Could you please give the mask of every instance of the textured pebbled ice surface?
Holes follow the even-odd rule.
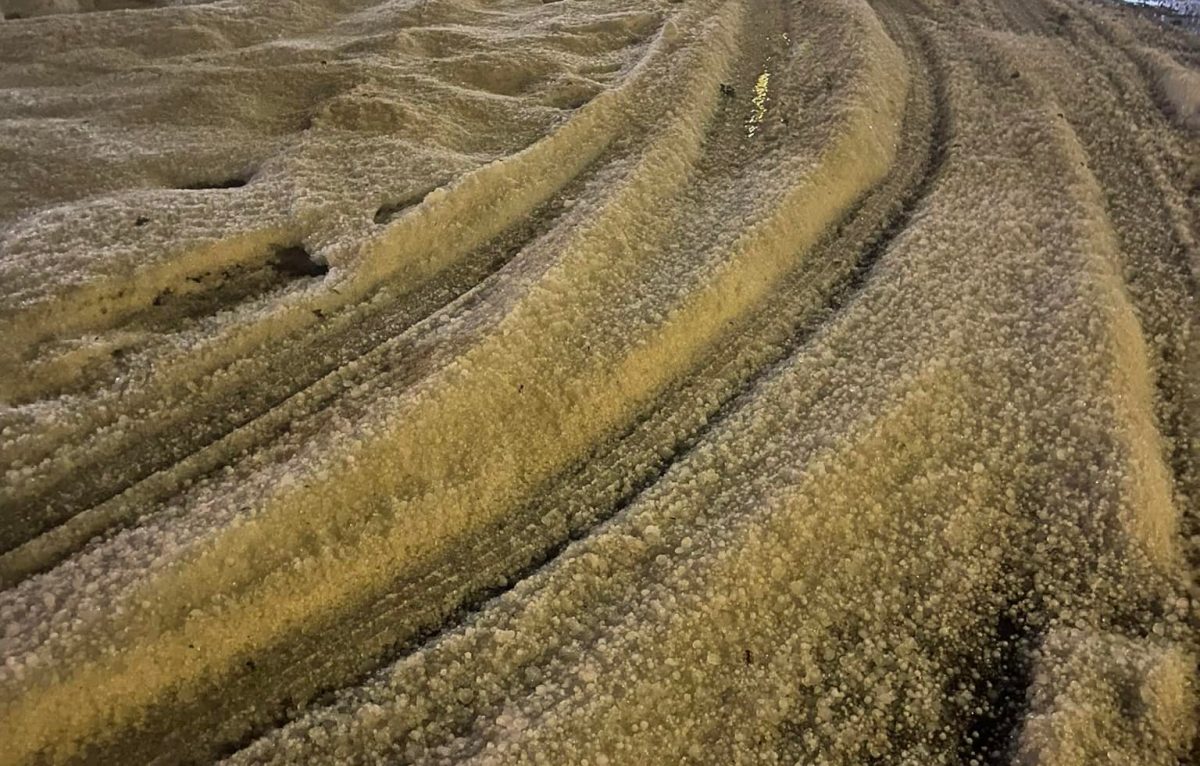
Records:
[[[1182,764],[1196,758],[1200,535],[1200,310],[1200,38],[1143,10],[1079,0],[289,0],[168,2],[0,1],[0,763],[975,764]]]

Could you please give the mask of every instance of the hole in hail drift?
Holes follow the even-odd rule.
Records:
[[[374,214],[374,223],[379,224],[386,224],[394,220],[412,207],[423,201],[426,196],[437,187],[431,186],[404,197],[396,201],[381,205]]]
[[[288,247],[280,247],[275,250],[272,265],[278,273],[295,277],[313,277],[324,276],[329,270],[328,265],[317,259],[303,246],[292,246]]]
[[[250,179],[250,175],[243,177],[233,177],[215,181],[204,180],[185,185],[179,188],[186,190],[207,190],[239,188],[245,186]]]

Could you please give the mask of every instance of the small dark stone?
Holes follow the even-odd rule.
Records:
[[[145,225],[149,223],[150,219],[144,216],[138,216],[134,222],[134,227],[140,227]]]
[[[720,91],[723,96],[727,98],[732,98],[736,96],[736,92],[735,88],[731,85],[727,83],[721,83],[720,86]]]

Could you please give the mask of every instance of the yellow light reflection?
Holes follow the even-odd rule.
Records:
[[[752,100],[754,109],[747,122],[747,135],[752,138],[759,129],[765,117],[770,77],[769,71],[765,71],[759,75],[754,88],[754,96]]]

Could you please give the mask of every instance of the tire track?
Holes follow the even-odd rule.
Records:
[[[454,355],[454,348],[444,348],[439,350],[446,355]],[[697,74],[701,74],[705,71],[703,67],[701,67],[700,70],[697,70]],[[211,732],[208,732],[207,736],[211,735]]]
[[[1087,59],[1083,66],[1100,73],[1107,88],[1088,83],[1091,99],[1075,101],[1069,91],[1060,94],[1070,123],[1094,161],[1092,171],[1107,193],[1107,209],[1120,243],[1124,281],[1153,354],[1151,365],[1155,390],[1155,416],[1184,512],[1183,519],[1191,539],[1200,524],[1187,499],[1200,494],[1200,456],[1190,435],[1200,431],[1200,390],[1195,383],[1200,364],[1200,354],[1194,341],[1200,328],[1194,308],[1200,297],[1200,257],[1194,224],[1187,219],[1189,157],[1200,145],[1194,136],[1174,134],[1154,94],[1159,85],[1144,50],[1140,59],[1129,50],[1129,39],[1121,40],[1108,23],[1087,13],[1089,8],[1072,3],[1047,2],[1048,12],[1070,13],[1076,24],[1067,29],[1076,49]],[[1093,117],[1098,104],[1104,104],[1125,119],[1123,128]],[[1154,141],[1127,139],[1128,124],[1139,133],[1154,136]],[[1200,567],[1200,550],[1193,546],[1189,552],[1194,567]]]
[[[151,359],[142,366],[151,368],[148,379],[135,367],[118,389],[71,406],[51,429],[35,421],[30,432],[9,442],[22,462],[9,466],[11,481],[0,502],[15,511],[0,531],[0,550],[10,550],[88,508],[105,503],[152,474],[160,473],[205,445],[247,424],[288,398],[413,325],[499,267],[521,247],[520,234],[510,230],[492,244],[473,249],[446,279],[413,286],[389,286],[362,296],[359,303],[342,312],[355,293],[336,283],[329,292],[346,295],[298,309],[301,316],[311,316],[300,333],[279,327],[288,342],[271,337],[272,318],[260,321],[259,342],[215,353],[211,340],[180,358]],[[119,498],[91,514],[98,522],[84,521],[69,528],[58,527],[44,546],[40,541],[5,558],[15,561],[0,568],[19,574],[42,568],[104,529],[109,518],[135,516],[137,512],[112,508],[130,505]],[[296,317],[295,305],[277,313]],[[545,233],[530,223],[529,237]],[[120,418],[134,412],[132,428]],[[108,466],[103,470],[79,471],[88,466]],[[414,227],[401,222],[400,236]],[[466,182],[464,194],[479,193]],[[172,485],[197,478],[185,475]],[[162,500],[162,490],[156,490],[153,501]],[[252,447],[243,438],[241,450]]]
[[[136,747],[153,747],[157,748],[168,747],[175,747],[169,744],[173,742],[182,747],[187,747],[184,743],[191,735],[187,732],[194,731],[189,722],[203,717],[197,715],[194,710],[185,714],[172,714],[173,710],[177,712],[185,710],[189,700],[199,700],[201,706],[211,703],[203,701],[215,699],[205,688],[206,681],[198,682],[185,682],[189,688],[187,697],[179,700],[178,704],[170,705],[166,707],[160,708],[161,712],[151,712],[152,720],[160,720],[161,724],[153,723],[146,723],[144,718],[142,726],[139,726],[139,737],[134,740],[128,741],[128,744],[120,744],[119,740],[106,745],[97,740],[93,740],[90,747],[102,748],[104,752],[124,752],[124,748],[129,747],[134,748],[132,755],[136,755]],[[742,114],[736,114],[730,113],[724,117],[725,133],[727,137],[725,147],[717,140],[710,140],[705,144],[708,157],[718,156],[721,152],[740,152],[739,144],[741,139],[740,135],[744,129]],[[236,682],[235,677],[240,671],[234,673],[234,668],[241,668],[243,662],[252,662],[255,669],[261,663],[268,663],[268,660],[261,657],[256,658],[248,656],[243,652],[231,646],[229,650],[222,650],[222,652],[229,652],[228,663],[225,658],[205,660],[215,666],[220,661],[222,668],[227,668],[214,677],[214,681],[221,684],[227,684],[231,682]],[[276,630],[275,634],[285,645],[294,644],[300,640],[295,636],[315,628],[320,628],[334,624],[329,622],[330,615],[337,612],[330,608],[338,603],[335,598],[322,607],[323,614],[313,614],[312,619],[296,625],[294,629],[283,632]],[[359,662],[363,654],[358,646],[348,646],[340,649],[341,657],[338,661],[343,665],[335,670],[340,674],[347,672],[347,659],[352,660],[349,664],[352,671],[355,662]],[[186,596],[187,600],[204,599],[203,592],[197,592],[196,587],[191,585],[185,586],[181,584],[178,588],[169,584],[170,578],[162,580],[162,587],[166,587],[168,591],[177,593],[181,596]],[[216,698],[221,700],[221,707],[227,709],[223,711],[227,718],[226,723],[235,729],[245,725],[245,722],[240,722],[235,718],[229,718],[228,707],[233,702],[229,686],[221,686],[221,695]],[[250,696],[252,706],[256,700],[260,709],[253,713],[260,717],[263,713],[262,708],[266,700],[278,699],[276,695],[268,692],[262,688],[256,688]],[[363,598],[371,598],[373,593],[385,591],[385,584],[371,585],[369,590],[363,590],[355,594],[353,599],[348,599],[347,604],[361,604]],[[643,185],[650,181],[657,182],[654,172],[643,172],[639,168],[635,174],[631,176],[631,184],[638,185]],[[821,136],[821,131],[825,131],[841,140],[840,133],[822,125],[820,121],[814,121],[814,126],[808,130],[817,130],[817,136]],[[588,265],[584,261],[582,273],[576,270],[562,272],[571,276],[572,280],[587,279],[587,271]],[[210,729],[204,731],[202,736],[207,738],[210,743],[212,737],[222,738],[235,735],[230,735],[228,730],[221,732],[215,732]],[[201,639],[193,630],[188,630],[187,636],[193,641],[187,646],[206,646],[206,641]],[[780,252],[779,255],[773,255],[772,249],[763,250],[761,255],[772,258],[792,258],[792,252]],[[163,600],[150,596],[144,603],[148,603],[158,610],[163,610]],[[258,648],[271,646],[272,639],[270,635],[265,635],[257,639]],[[258,561],[256,565],[263,567],[270,564],[263,561],[267,552],[261,549],[255,554]],[[713,175],[713,179],[725,185],[725,180],[721,178],[720,172],[723,166],[719,161],[714,167],[717,173]],[[240,575],[234,571],[227,571],[221,574],[222,578],[234,581]],[[320,678],[311,676],[304,679],[304,684],[311,688],[314,683],[320,684]],[[145,726],[150,726],[150,731],[158,731],[165,739],[155,736],[144,736],[146,731]],[[228,545],[221,544],[222,556],[230,556],[230,551]],[[704,159],[697,164],[698,171],[703,179],[704,169]],[[727,269],[726,264],[714,260],[714,267],[720,269]],[[511,322],[514,315],[510,313],[503,318],[503,322]],[[635,270],[643,268],[642,264],[632,261]],[[792,191],[788,190],[786,195],[781,199],[792,199]],[[847,115],[851,115],[853,119],[860,119],[854,112],[846,112]],[[546,275],[538,277],[539,281],[545,282],[550,273]],[[776,98],[786,97],[786,91],[780,91]],[[739,317],[738,313],[732,313],[731,318],[733,322]],[[688,264],[688,269],[692,269],[692,265],[685,261],[680,261],[679,265]],[[120,730],[114,730],[110,736],[120,735]],[[765,129],[762,136],[769,137],[770,131]],[[705,71],[702,66],[697,72],[697,77]],[[749,71],[751,79],[759,72]],[[605,310],[602,304],[597,306],[601,313]],[[587,232],[581,232],[579,237],[587,237]],[[755,180],[755,176],[747,175],[748,180]],[[201,581],[187,576],[199,585]],[[197,747],[197,743],[188,743],[192,748]],[[236,527],[230,527],[232,531],[240,533]],[[587,251],[582,251],[579,256],[588,255]],[[747,305],[752,305],[749,299],[744,299]],[[738,143],[732,142],[731,138],[738,138]],[[272,671],[271,678],[279,678]],[[164,626],[160,622],[160,627],[155,629],[162,630]],[[820,213],[819,216],[826,216],[830,213]],[[202,558],[197,563],[205,565]],[[630,305],[637,305],[636,298]],[[757,65],[754,70],[763,71]],[[717,94],[712,94],[716,99],[721,97]],[[786,265],[787,261],[780,261],[781,265]],[[645,167],[654,167],[652,162]],[[185,617],[184,612],[180,612],[180,617]],[[769,247],[780,247],[773,243]],[[150,594],[143,594],[142,598],[146,598]],[[762,288],[755,287],[756,291],[761,291]],[[769,144],[763,143],[765,150]],[[816,210],[822,210],[819,204]],[[653,150],[648,156],[653,157]],[[226,616],[222,621],[229,621]],[[447,354],[454,355],[452,350]],[[613,208],[618,212],[621,208]],[[713,81],[709,78],[707,84]],[[167,617],[167,620],[172,620],[172,617]],[[285,682],[280,681],[280,687]],[[473,353],[468,350],[465,354]],[[697,82],[704,82],[704,80],[697,80]],[[703,187],[703,180],[699,184]],[[717,251],[712,255],[719,255]],[[578,300],[572,296],[571,300]],[[605,327],[599,323],[598,327]],[[294,551],[280,551],[290,553]],[[737,275],[736,271],[730,274]],[[804,243],[802,238],[799,243]],[[346,656],[349,649],[350,655]],[[599,344],[596,348],[602,348]],[[672,184],[677,181],[671,180]],[[685,300],[684,306],[688,305]],[[671,265],[665,263],[661,265]],[[292,535],[297,533],[292,531]],[[128,636],[124,639],[128,641]],[[720,50],[719,46],[715,48]],[[830,203],[821,203],[827,205]],[[702,210],[705,208],[697,208]]]
[[[1114,609],[1113,623],[1136,623],[1161,583],[1140,568],[1138,531],[1113,513],[1105,493],[1084,486],[1078,506],[1056,493],[1060,481],[1074,492],[1060,436],[1071,429],[1022,400],[1030,391],[1007,381],[1006,367],[1041,396],[1089,396],[1090,385],[1119,387],[1104,368],[1075,389],[1073,359],[1054,360],[1072,344],[1037,346],[1038,328],[1011,314],[1047,306],[1063,314],[1041,320],[1069,332],[1103,323],[1109,306],[1054,305],[1063,292],[1103,290],[1111,243],[1089,239],[1021,259],[1019,246],[997,252],[985,237],[961,274],[921,250],[938,221],[915,214],[893,255],[887,280],[903,279],[906,256],[951,282],[975,282],[970,305],[929,309],[982,314],[965,343],[982,345],[978,358],[952,351],[882,375],[902,400],[861,413],[831,441],[782,436],[798,422],[815,429],[853,385],[819,391],[760,423],[763,433],[747,433],[746,413],[723,411],[713,427],[723,439],[817,446],[794,470],[763,449],[739,453],[709,438],[706,454],[673,454],[670,481],[656,482],[606,524],[580,523],[577,546],[511,586],[479,613],[297,722],[234,757],[236,763],[278,763],[301,757],[316,763],[387,756],[420,763],[609,759],[630,762],[766,762],[826,758],[834,762],[864,762],[868,740],[878,761],[955,762],[956,757],[999,761],[1015,754],[1019,734],[1022,759],[1069,751],[1079,741],[1055,732],[1030,733],[1021,700],[1029,688],[1031,710],[1044,716],[1047,697],[1111,682],[1149,693],[1138,667],[1177,669],[1180,652],[1141,633],[1120,638],[1111,624],[1080,637],[1057,631],[1075,576],[1086,589],[1117,584],[1115,603],[1093,592],[1083,599],[1082,609]],[[964,84],[995,86],[998,103],[1025,104],[1037,86],[1010,85],[1007,57],[952,26],[937,31],[938,48],[955,58],[956,119],[972,118],[965,139],[996,154],[986,175],[975,152],[955,155],[958,186],[940,190],[938,206],[975,211],[982,195],[960,180],[971,172],[990,180],[1013,159],[1055,163],[1049,173],[1075,173],[1073,136],[999,129],[979,114],[996,105]],[[1086,697],[1087,726],[1139,726],[1133,740],[1105,728],[1123,758],[1142,752],[1154,763],[1177,744],[1154,721],[1107,719],[1109,700]],[[1089,677],[1048,680],[1052,666],[1031,672],[1038,641],[1056,656],[1107,657]],[[1053,186],[1019,200],[1034,232],[1078,225],[1053,208]],[[779,751],[743,733],[766,737],[754,724],[783,698],[798,708]],[[769,506],[751,482],[819,482],[810,504]],[[992,259],[1014,261],[1028,294],[989,306],[990,293],[1008,289]],[[867,283],[872,307],[850,312],[868,328],[887,324],[887,289]],[[800,389],[819,371],[820,357],[802,343],[789,373]],[[1078,464],[1127,459],[1094,429]],[[990,428],[1000,411],[1038,429],[1012,445]],[[1038,391],[1048,363],[1068,370],[1063,394]],[[1021,246],[1025,219],[992,215],[987,221]],[[899,12],[879,9],[908,51],[919,49]],[[1118,294],[1116,320],[1083,343],[1111,343],[1126,329]],[[1063,208],[1089,225],[1099,208],[1088,196]],[[893,352],[910,359],[914,334],[897,329]],[[756,390],[740,408],[771,412],[772,398]],[[990,345],[1011,320],[1029,334]],[[936,327],[917,300],[901,316]],[[760,385],[782,398],[789,389],[774,372]],[[1098,540],[1078,528],[1093,523],[1115,526]],[[880,357],[856,347],[841,348],[869,365]],[[949,510],[969,531],[931,520]],[[996,464],[1027,447],[1010,474]],[[1187,709],[1173,698],[1162,706],[1168,716]],[[971,493],[994,480],[997,495]],[[522,532],[496,530],[486,537],[508,539]],[[900,582],[898,591],[881,594],[880,583]],[[899,466],[895,475],[875,467],[889,461]],[[807,525],[830,534],[800,535]],[[1137,364],[1136,352],[1114,362]],[[951,534],[943,551],[933,539]],[[899,674],[902,686],[881,687]],[[972,217],[956,221],[970,233]],[[778,563],[791,554],[801,566]]]
[[[192,483],[227,465],[231,455],[242,455],[261,448],[289,430],[291,422],[316,414],[344,389],[369,381],[379,363],[389,370],[393,363],[376,360],[385,349],[395,352],[395,341],[420,324],[468,311],[480,291],[527,246],[549,233],[562,220],[564,201],[579,195],[606,161],[602,160],[508,231],[468,255],[445,276],[400,299],[368,300],[366,312],[352,310],[340,318],[341,333],[302,340],[272,354],[266,349],[257,359],[268,367],[251,376],[231,370],[237,388],[221,392],[222,399],[239,401],[239,411],[203,411],[211,420],[190,419],[183,430],[186,441],[147,440],[121,450],[133,475],[105,474],[118,487],[101,492],[79,480],[78,474],[61,475],[58,482],[37,489],[39,495],[11,499],[13,506],[38,510],[44,533],[0,554],[0,584],[9,585],[59,562],[98,535],[117,532]],[[5,529],[37,530],[33,519],[15,515]],[[263,381],[281,381],[287,387],[278,393]],[[407,379],[414,380],[422,368],[414,363]],[[272,365],[284,369],[284,376],[271,371]],[[307,369],[296,367],[297,360],[309,364]],[[93,458],[100,464],[105,455]]]
[[[892,172],[812,250],[807,262],[824,265],[822,270],[800,269],[790,275],[722,349],[710,355],[674,389],[662,395],[628,432],[600,446],[573,470],[552,480],[533,494],[540,499],[469,540],[422,576],[394,583],[374,606],[331,619],[339,643],[360,647],[381,647],[378,664],[394,661],[457,625],[466,623],[483,603],[509,590],[549,562],[572,540],[583,538],[650,488],[765,377],[770,376],[777,362],[796,351],[829,315],[851,301],[891,239],[903,229],[936,179],[942,156],[946,127],[944,110],[936,95],[929,61],[911,58],[915,85],[909,97],[902,145]],[[318,639],[304,649],[282,652],[268,660],[270,674],[300,679],[313,673],[313,661],[330,656],[333,646]],[[486,572],[484,587],[455,582],[454,571]],[[888,26],[907,43],[914,33],[892,17]],[[924,57],[923,46],[911,49]],[[740,350],[730,357],[728,347]]]
[[[447,204],[442,194],[389,222],[432,254],[411,273],[368,251],[362,290],[339,297],[342,313],[298,302],[331,332],[309,338],[292,326],[269,356],[253,342],[226,351],[229,392],[268,390],[211,441],[204,434],[144,480],[99,479],[123,490],[0,559],[0,729],[0,760],[26,762],[430,763],[1033,762],[1076,751],[1165,765],[1187,745],[1190,604],[1174,566],[1173,502],[1154,427],[1186,440],[1189,426],[1168,423],[1179,367],[1166,355],[1147,366],[1143,336],[1170,330],[1186,300],[1186,227],[1166,186],[1173,144],[1122,150],[1121,129],[1173,135],[1136,79],[1137,55],[1105,61],[1113,41],[1040,3],[975,2],[970,19],[918,0],[711,0],[671,12],[638,88],[596,130],[557,134],[563,163],[579,141],[599,150],[535,206],[502,199],[483,212],[468,205],[507,189],[501,172]],[[508,62],[485,52],[438,64],[518,98],[540,54]],[[421,37],[419,55],[443,59],[462,29]],[[478,212],[499,235],[463,234],[447,227]],[[1065,25],[1082,35],[1059,47],[1041,38]],[[592,86],[557,82],[553,98],[567,98]],[[1130,201],[1146,194],[1158,204],[1144,220]],[[409,225],[437,207],[446,227]],[[382,31],[396,5],[373,8]],[[440,237],[463,258],[436,253]]]

